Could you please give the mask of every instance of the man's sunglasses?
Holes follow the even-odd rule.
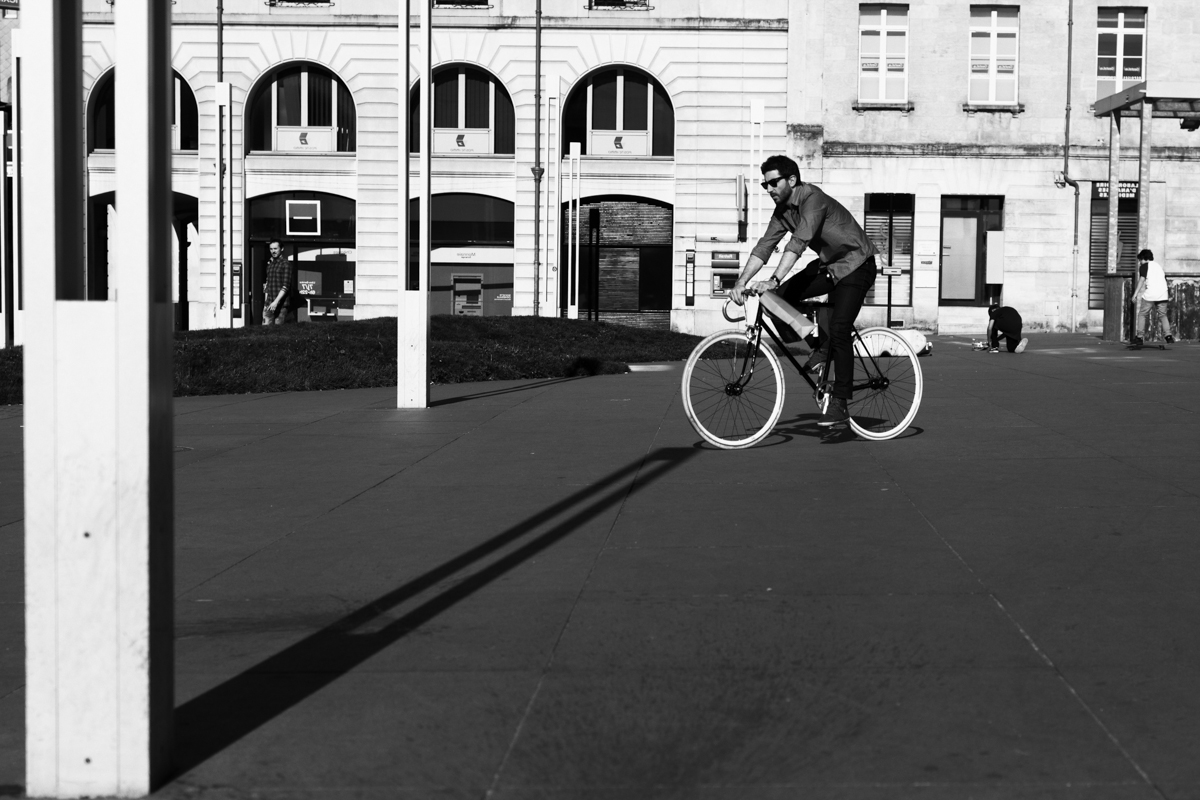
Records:
[[[775,187],[779,182],[785,180],[787,176],[779,176],[778,178],[762,181],[760,185],[764,190],[768,190]]]

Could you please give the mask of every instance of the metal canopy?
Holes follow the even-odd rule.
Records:
[[[1141,117],[1143,103],[1148,101],[1152,107],[1152,117],[1180,119],[1183,127],[1194,129],[1194,125],[1181,121],[1185,120],[1200,120],[1200,81],[1172,81],[1148,80],[1134,85],[1122,91],[1097,100],[1093,107],[1095,117],[1117,114],[1124,117]]]

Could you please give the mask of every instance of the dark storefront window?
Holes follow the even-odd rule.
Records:
[[[911,194],[874,193],[866,195],[865,210],[865,230],[881,255],[877,259],[880,272],[873,287],[866,296],[865,305],[888,306],[890,289],[890,306],[910,306],[912,302],[913,241],[915,196]],[[888,267],[902,270],[900,275],[885,275],[881,269]]]

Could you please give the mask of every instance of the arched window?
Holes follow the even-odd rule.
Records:
[[[483,70],[467,66],[453,65],[436,70],[434,76],[433,119],[434,155],[510,155],[515,153],[515,115],[512,100],[504,86]],[[420,143],[419,88],[410,93],[409,153],[418,153]]]
[[[112,150],[115,146],[115,70],[110,70],[96,82],[89,95],[87,107],[88,153],[98,150]],[[172,146],[174,150],[193,151],[198,150],[198,115],[195,97],[189,85],[178,73],[174,73],[172,115]]]
[[[579,142],[584,155],[624,157],[674,156],[674,113],[669,97],[660,83],[642,71],[627,67],[605,69],[594,73],[575,87],[563,107],[564,158],[568,153],[570,143]]]
[[[245,139],[247,152],[354,152],[356,148],[356,111],[352,95],[343,82],[329,70],[316,64],[298,63],[281,67],[258,84],[247,103]]]

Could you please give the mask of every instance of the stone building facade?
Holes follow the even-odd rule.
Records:
[[[880,278],[862,318],[944,332],[982,330],[988,301],[1015,305],[1034,329],[1099,328],[1095,268],[1104,263],[1108,156],[1107,124],[1090,113],[1097,96],[1144,78],[1185,81],[1198,75],[1197,16],[1189,0],[1153,0],[1139,7],[1089,0],[996,4],[949,0],[881,4],[820,0],[698,0],[650,4],[642,0],[543,0],[538,49],[536,0],[435,3],[431,312],[468,314],[569,314],[701,333],[726,325],[720,315],[725,289],[770,216],[757,167],[763,156],[782,151],[797,159],[804,175],[853,210],[879,244],[890,275]],[[177,327],[239,327],[256,321],[267,242],[278,237],[297,264],[301,320],[394,316],[403,275],[398,233],[398,16],[391,0],[225,0],[219,25],[213,0],[176,0],[172,43],[177,92],[174,166]],[[111,97],[119,66],[113,23],[117,7],[106,0],[84,0],[89,297],[107,298],[108,231],[116,214]],[[1155,123],[1149,244],[1171,275],[1200,273],[1199,139],[1170,120]],[[1137,120],[1126,121],[1121,264],[1130,268],[1136,230]],[[1081,183],[1077,256],[1074,252],[1075,195],[1058,186],[1070,102],[1070,176]],[[1068,6],[1074,14],[1070,94],[1067,80]],[[18,289],[24,260],[17,255],[6,264]],[[535,101],[535,65],[540,59],[542,97]],[[7,68],[20,62],[19,31]],[[413,46],[412,80],[421,60]]]

